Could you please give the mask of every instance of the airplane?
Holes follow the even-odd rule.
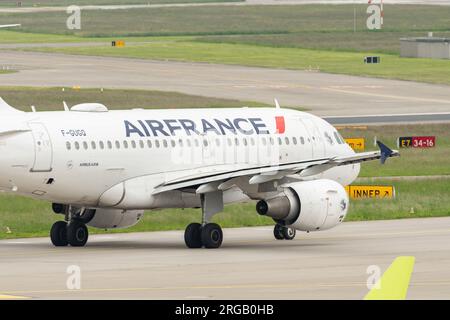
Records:
[[[344,188],[358,177],[361,162],[379,159],[382,163],[400,153],[378,142],[379,151],[355,153],[334,127],[321,118],[305,112],[282,108],[276,100],[276,108],[164,109],[154,110],[136,109],[111,111],[100,103],[81,103],[69,108],[64,101],[64,111],[40,112],[24,112],[11,107],[0,97],[0,190],[51,202],[53,211],[64,216],[64,220],[55,222],[50,231],[50,239],[54,246],[84,246],[88,239],[88,226],[104,229],[113,229],[133,226],[141,220],[145,211],[167,208],[200,208],[202,213],[202,222],[193,222],[186,227],[184,237],[187,248],[219,248],[224,240],[220,225],[211,222],[212,217],[223,210],[225,204],[256,201],[256,213],[274,219],[274,237],[278,240],[292,240],[298,231],[310,232],[330,229],[340,224],[346,216],[350,201]]]
[[[4,28],[17,27],[21,26],[21,24],[10,24],[8,25],[0,25],[0,28]]]

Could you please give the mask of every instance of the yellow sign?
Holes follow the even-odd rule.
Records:
[[[122,40],[116,40],[118,41],[113,41],[112,44],[112,46],[117,47],[123,47],[125,46],[125,42]]]
[[[362,150],[362,152],[365,148],[365,139],[363,138],[348,138],[344,140],[346,141],[346,142],[353,150],[357,151],[358,150]]]
[[[389,198],[387,199],[395,198],[395,188],[392,186],[368,186],[357,185],[353,186],[346,186],[346,190],[350,198],[354,199],[363,198]]]

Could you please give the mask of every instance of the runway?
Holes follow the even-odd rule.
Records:
[[[329,117],[323,117],[325,120],[334,125],[357,125],[362,124],[366,125],[375,124],[379,125],[386,124],[401,124],[424,123],[433,123],[450,122],[450,113],[422,113],[420,114],[383,115],[353,116]]]
[[[450,113],[450,91],[448,86],[412,82],[320,73],[321,72],[277,69],[201,63],[194,63],[106,57],[98,57],[0,50],[1,67],[19,71],[14,73],[0,75],[1,85],[14,86],[46,86],[122,88],[173,91],[190,94],[232,99],[273,103],[273,98],[278,98],[282,106],[303,107],[320,116],[354,116],[379,114],[383,115],[429,113]]]
[[[271,227],[224,229],[225,240],[221,249],[213,250],[184,248],[182,231],[103,235],[92,236],[86,248],[53,248],[48,239],[24,239],[0,241],[0,298],[16,297],[41,299],[201,299],[362,299],[368,291],[366,285],[368,265],[378,265],[383,273],[397,256],[415,256],[416,261],[407,299],[450,299],[450,218],[419,219],[364,222],[348,222],[332,230],[309,234],[300,233],[294,241],[277,241],[273,239]],[[69,275],[65,272],[70,264],[81,267],[81,290],[68,290],[65,284]]]

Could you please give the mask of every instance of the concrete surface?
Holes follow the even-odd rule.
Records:
[[[71,86],[91,87],[145,89],[182,92],[182,93],[215,97],[273,103],[273,98],[277,97],[282,106],[302,106],[321,116],[340,116],[433,113],[450,113],[450,86],[436,85],[413,82],[329,74],[314,72],[239,66],[201,63],[191,63],[122,58],[85,56],[0,50],[1,61],[0,68],[9,68],[20,72],[0,75],[0,85],[25,86]]]
[[[104,235],[92,236],[86,248],[54,248],[48,239],[21,239],[0,241],[0,297],[17,296],[26,298],[91,299],[251,299],[362,299],[368,291],[366,285],[368,265],[378,265],[383,273],[397,256],[415,256],[416,261],[407,299],[450,299],[450,218],[419,219],[345,223],[331,230],[309,234],[299,233],[294,241],[278,241],[273,238],[271,227],[225,229],[223,248],[213,250],[184,248],[183,231]],[[81,290],[68,290],[66,286],[68,275],[66,271],[71,264],[81,267]]]

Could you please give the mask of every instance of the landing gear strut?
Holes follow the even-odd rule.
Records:
[[[58,221],[53,224],[50,233],[51,240],[54,246],[65,246],[69,245],[76,247],[84,246],[87,242],[89,234],[85,222],[88,222],[87,216],[90,220],[95,212],[88,211],[91,209],[81,209],[66,205],[53,204],[52,206],[55,213],[65,215],[65,221]]]
[[[201,194],[202,214],[202,224],[198,223],[192,223],[188,225],[185,231],[184,237],[187,248],[199,248],[203,247],[211,249],[220,247],[223,240],[223,233],[221,227],[215,223],[209,223],[209,221],[213,215],[223,210],[223,196],[221,191],[219,192],[213,192]]]
[[[273,231],[275,239],[280,240],[292,240],[295,238],[296,234],[296,230],[293,228],[286,227],[282,225],[278,224],[276,224]]]

